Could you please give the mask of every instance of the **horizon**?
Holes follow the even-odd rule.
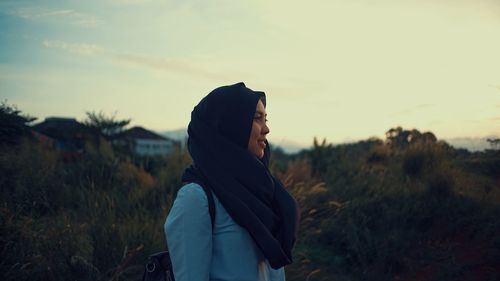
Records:
[[[117,119],[132,119],[131,126],[138,125],[158,132],[187,127],[191,111],[198,101],[216,87],[243,81],[250,89],[266,91],[271,132],[268,139],[310,144],[314,137],[333,143],[342,143],[374,137],[384,138],[386,130],[399,126],[408,129],[433,132],[439,139],[499,137],[500,129],[500,37],[496,35],[500,29],[500,3],[496,1],[473,1],[469,0],[432,2],[383,0],[376,3],[369,1],[320,1],[314,5],[302,3],[251,1],[234,2],[219,0],[207,4],[199,1],[172,2],[155,0],[137,0],[75,1],[52,0],[41,2],[8,0],[0,2],[0,21],[4,27],[0,35],[0,98],[41,121],[50,116],[64,116],[83,120],[87,111],[101,111],[107,115],[115,114]]]
[[[305,149],[309,149],[313,147],[314,139],[317,139],[320,143],[324,139],[327,144],[335,146],[340,145],[357,143],[358,142],[376,138],[383,141],[384,137],[371,136],[366,138],[356,139],[348,139],[336,142],[332,142],[325,138],[314,137],[307,143],[300,143],[293,140],[284,138],[280,139],[268,138],[269,141],[273,148],[279,147],[286,153],[293,154]],[[449,145],[457,149],[466,149],[472,152],[477,151],[482,151],[491,148],[491,144],[486,140],[490,138],[494,139],[499,137],[496,135],[478,137],[465,137],[441,138],[436,135],[437,141],[444,141]],[[129,125],[124,126],[123,130],[128,130],[136,127],[140,127],[162,136],[169,138],[175,141],[187,140],[187,126],[183,128],[179,128],[172,130],[162,130],[158,131],[139,124]],[[58,118],[71,119],[81,123],[83,121],[73,117],[53,116],[49,116],[42,120],[37,119],[29,123],[31,127],[43,122],[49,118]],[[407,130],[416,129],[422,133],[427,132],[417,129],[419,128],[401,128]]]

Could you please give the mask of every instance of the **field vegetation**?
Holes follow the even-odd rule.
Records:
[[[299,237],[294,252],[294,263],[286,268],[288,280],[500,280],[500,171],[500,152],[497,148],[474,153],[461,149],[456,149],[439,140],[430,132],[393,128],[388,131],[384,140],[373,138],[349,144],[335,145],[315,139],[311,148],[289,156],[280,149],[274,151],[270,168],[284,183],[300,204],[301,215]],[[162,225],[178,190],[182,185],[180,178],[183,170],[191,161],[185,148],[178,145],[170,155],[163,157],[138,157],[111,143],[109,136],[94,128],[94,136],[87,139],[79,156],[70,158],[36,140],[27,125],[33,118],[24,115],[18,110],[3,103],[1,107],[0,150],[0,272],[2,280],[141,280],[144,260],[149,254],[166,249]]]

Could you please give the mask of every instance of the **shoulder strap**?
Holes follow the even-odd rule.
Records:
[[[213,195],[210,189],[204,184],[198,183],[199,184],[200,184],[206,194],[208,200],[208,204],[209,212],[211,218],[212,228],[214,227],[215,221],[215,205]]]

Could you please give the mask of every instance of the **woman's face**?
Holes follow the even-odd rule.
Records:
[[[264,105],[260,99],[257,104],[256,109],[253,120],[253,123],[248,145],[248,150],[255,156],[260,159],[264,156],[264,151],[266,146],[265,142],[266,136],[270,131],[266,123],[267,119],[266,120],[267,114]]]

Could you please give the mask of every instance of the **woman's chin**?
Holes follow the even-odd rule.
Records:
[[[264,156],[264,150],[262,150],[262,152],[261,150],[257,156],[258,159],[262,159]]]
[[[250,153],[256,157],[256,158],[261,159],[263,158],[265,153],[264,154],[264,150],[261,150],[257,151],[250,151]]]

